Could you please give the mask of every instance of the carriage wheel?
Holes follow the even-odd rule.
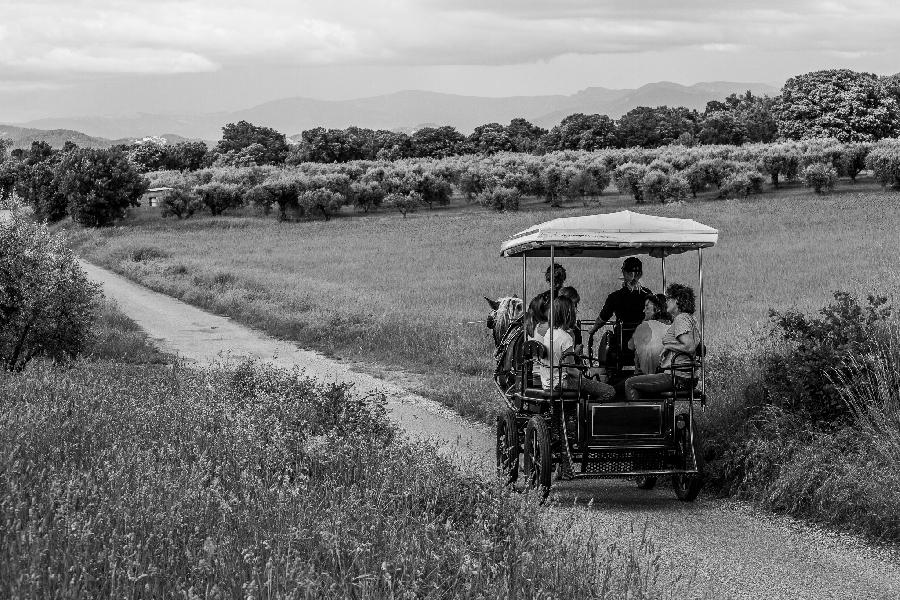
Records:
[[[550,438],[548,425],[542,416],[536,415],[528,421],[525,433],[524,456],[524,471],[526,479],[526,486],[532,488],[538,488],[544,498],[549,494],[551,484],[552,466],[552,457],[550,447]]]
[[[636,479],[638,488],[644,490],[649,490],[653,489],[656,485],[658,477],[654,476],[643,476]]]
[[[517,480],[519,469],[519,437],[517,428],[515,411],[507,409],[497,416],[496,431],[496,465],[498,477],[504,485],[511,485]]]
[[[693,456],[696,455],[698,474],[676,474],[672,476],[673,487],[677,497],[681,500],[687,502],[694,501],[704,484],[704,467],[702,442],[695,422],[693,428],[693,453],[691,449],[688,426],[689,415],[685,413],[676,416],[676,425],[685,424],[676,428],[675,436],[679,462],[683,469],[693,465]]]

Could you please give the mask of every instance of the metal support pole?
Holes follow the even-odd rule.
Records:
[[[705,315],[704,308],[703,263],[702,248],[698,248],[698,265],[699,287],[699,300],[700,322],[700,344],[704,343],[705,337]],[[701,370],[700,391],[705,394],[705,353],[701,352],[700,360]]]
[[[528,307],[527,282],[527,254],[523,254],[522,284],[523,298],[523,313],[527,311]],[[522,367],[521,378],[521,393],[524,396],[528,382],[531,377],[531,373],[526,372],[526,367],[523,356],[519,356],[516,360],[520,360]],[[523,314],[523,324],[525,325],[523,335],[525,339],[522,345],[523,349],[528,340],[527,324],[528,326],[528,314]]]
[[[551,261],[550,270],[550,283],[549,324],[549,339],[548,358],[550,365],[550,372],[551,390],[553,386],[553,338],[554,320],[553,315],[555,280],[555,250],[554,246],[550,246],[550,257]]]
[[[662,278],[662,293],[665,293],[667,282],[666,271],[665,256],[663,255],[661,260]]]

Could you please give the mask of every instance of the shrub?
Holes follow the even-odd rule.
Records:
[[[661,170],[652,169],[648,171],[641,181],[640,185],[642,190],[641,195],[644,201],[653,202],[663,202],[666,196],[669,181],[669,177],[667,173]]]
[[[809,187],[812,187],[816,193],[822,193],[833,189],[837,180],[837,171],[831,166],[821,163],[816,163],[808,166],[804,169],[803,174],[804,183]]]
[[[480,205],[500,212],[505,211],[517,211],[519,208],[521,194],[516,188],[500,187],[485,191],[478,195],[477,200]]]
[[[827,423],[847,417],[848,408],[828,374],[847,379],[851,374],[842,365],[848,357],[865,358],[876,349],[892,311],[885,296],[869,295],[865,307],[848,292],[834,292],[834,301],[819,311],[819,317],[813,318],[794,311],[779,312],[772,310],[769,315],[773,326],[773,338],[782,341],[766,354],[763,366],[765,386],[771,402],[787,410],[799,413],[812,422]]]
[[[83,350],[88,340],[90,329],[98,310],[99,288],[88,281],[75,256],[68,248],[62,236],[51,234],[45,226],[32,223],[15,214],[11,218],[0,222],[0,369],[20,370],[35,356],[45,356],[57,359],[76,356]]]
[[[642,182],[649,169],[644,165],[632,162],[626,162],[615,169],[613,177],[617,188],[620,193],[632,195],[637,203],[644,203],[643,193]]]

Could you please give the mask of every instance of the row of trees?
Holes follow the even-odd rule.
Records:
[[[85,226],[103,226],[123,216],[128,207],[135,206],[148,185],[172,187],[173,191],[163,202],[163,215],[186,218],[201,210],[217,216],[240,206],[257,206],[267,214],[275,210],[280,219],[332,218],[347,205],[364,212],[392,208],[404,215],[426,206],[431,208],[448,204],[454,193],[496,211],[517,210],[522,196],[540,197],[553,206],[580,201],[587,203],[599,198],[611,183],[638,203],[675,201],[714,190],[717,197],[741,197],[760,192],[767,179],[775,189],[784,181],[801,179],[818,192],[829,190],[840,176],[853,180],[866,168],[885,186],[900,187],[900,140],[890,139],[874,143],[844,143],[834,138],[768,144],[669,146],[653,149],[609,149],[592,152],[573,150],[545,154],[509,153],[452,156],[442,159],[403,159],[395,161],[356,161],[330,164],[307,162],[292,166],[263,165],[210,167],[193,171],[163,170],[141,176],[122,149],[89,150],[72,147],[57,151],[38,141],[27,151],[6,158],[0,153],[0,192],[7,197],[13,193],[31,206],[39,220],[56,221],[68,215]]]
[[[38,220],[55,222],[69,215],[77,223],[87,226],[105,226],[124,216],[128,206],[138,206],[138,201],[149,185],[149,181],[138,172],[122,149],[84,149],[68,143],[62,150],[54,150],[45,142],[34,142],[29,150],[13,152],[8,158],[3,147],[0,156],[0,197],[7,199],[14,193],[18,198],[32,207]]]
[[[884,77],[844,70],[810,72],[787,80],[778,98],[756,97],[750,92],[709,102],[703,112],[681,107],[637,107],[615,120],[603,114],[570,114],[549,131],[518,117],[507,124],[491,123],[478,126],[468,137],[450,126],[420,128],[411,134],[355,127],[340,129],[315,128],[302,132],[298,141],[288,140],[283,133],[244,121],[224,125],[221,140],[212,149],[198,141],[167,144],[164,138],[148,137],[120,148],[141,173],[163,170],[191,171],[206,167],[268,165],[298,165],[305,162],[340,163],[362,160],[395,160],[407,158],[440,158],[471,154],[489,155],[504,152],[523,152],[541,154],[567,150],[591,151],[609,148],[654,148],[669,145],[736,145],[829,137],[844,142],[870,142],[900,134],[900,76]]]
[[[425,206],[431,208],[448,204],[453,194],[498,211],[518,209],[522,196],[541,197],[552,206],[581,201],[587,203],[599,198],[612,182],[621,193],[632,195],[637,203],[677,201],[712,190],[716,197],[742,197],[761,192],[767,180],[775,189],[785,181],[801,179],[818,192],[829,190],[840,176],[854,180],[867,167],[885,185],[900,185],[900,143],[890,139],[874,144],[841,142],[833,138],[771,144],[698,146],[671,146],[655,149],[611,149],[593,152],[563,151],[538,156],[525,153],[456,156],[443,159],[406,159],[395,161],[357,161],[329,164],[307,162],[291,167],[215,167],[192,172],[165,171],[149,174],[154,184],[173,187],[175,191],[163,204],[164,215],[185,218],[202,209],[216,215],[239,206],[256,205],[267,213],[276,209],[280,220],[312,217],[329,219],[347,205],[364,212],[393,207],[404,215]]]

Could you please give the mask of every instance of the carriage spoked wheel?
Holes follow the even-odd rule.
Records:
[[[525,432],[524,451],[524,471],[527,487],[539,489],[542,497],[546,498],[550,491],[552,471],[552,456],[550,446],[550,437],[548,425],[542,416],[536,415],[528,421]]]
[[[689,415],[684,413],[676,416],[676,428],[675,437],[679,466],[686,468],[693,466],[693,456],[696,455],[698,474],[672,474],[673,487],[678,499],[687,502],[695,500],[703,485],[703,476],[704,468],[702,444],[698,430],[694,423],[693,430],[693,454],[691,447],[690,434],[688,426],[689,420]]]
[[[516,482],[519,472],[519,437],[514,410],[507,409],[497,416],[496,431],[496,467],[499,480],[505,485],[511,485]]]

